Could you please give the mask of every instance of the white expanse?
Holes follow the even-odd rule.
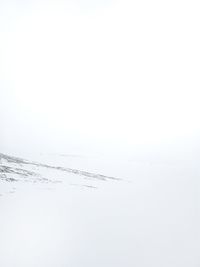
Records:
[[[0,0],[0,267],[200,267],[200,233],[200,166],[200,125],[199,121],[200,107],[199,103],[200,95],[200,48],[199,26],[200,22],[200,5],[198,0],[170,0],[166,1],[130,0]],[[12,157],[18,157],[29,161],[25,161]]]
[[[0,225],[0,266],[7,267],[27,267],[31,266],[46,267],[52,267],[113,266],[118,267],[127,266],[156,267],[165,266],[195,267],[200,265],[199,256],[200,234],[199,228],[200,218],[199,210],[200,200],[199,196],[200,182],[199,177],[200,169],[189,159],[184,160],[180,158],[164,160],[142,158],[138,159],[113,156],[105,158],[101,155],[42,155],[36,159],[40,162],[57,166],[64,166],[122,178],[122,180],[109,180],[104,181],[86,178],[81,176],[48,170],[42,172],[43,176],[54,179],[56,183],[37,181],[33,182],[28,178],[15,182],[0,181],[0,212],[1,216]],[[36,170],[36,166],[29,169]],[[13,164],[7,163],[8,167]],[[6,164],[5,160],[1,163]]]

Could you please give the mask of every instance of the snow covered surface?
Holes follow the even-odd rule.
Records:
[[[199,198],[198,194],[200,185],[198,172],[191,163],[184,161],[159,161],[137,160],[118,156],[109,157],[93,155],[70,155],[42,154],[25,160],[0,153],[0,266],[5,267],[95,267],[147,267],[172,267],[196,267],[200,265],[199,254]]]

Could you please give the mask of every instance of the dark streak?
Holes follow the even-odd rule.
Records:
[[[2,158],[4,159],[8,161],[8,162],[34,166],[52,169],[61,171],[74,174],[77,175],[100,180],[105,181],[108,179],[113,180],[122,180],[122,179],[114,177],[104,175],[100,174],[92,173],[91,172],[74,169],[61,167],[57,166],[52,166],[45,164],[33,162],[15,157],[8,156],[0,153],[0,161]],[[27,176],[31,175],[35,176],[39,175],[34,172],[30,172],[19,168],[12,168],[5,166],[2,167],[7,168],[7,172],[11,171],[17,174],[24,175],[22,176]],[[6,169],[5,168],[2,172],[5,172]],[[0,171],[1,172],[1,168]]]

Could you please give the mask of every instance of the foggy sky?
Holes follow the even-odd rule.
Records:
[[[131,146],[136,144],[153,145],[191,137],[199,134],[199,63],[200,55],[199,50],[200,44],[198,32],[199,28],[199,6],[198,1],[120,1],[13,1],[9,0],[0,2],[0,30],[1,34],[0,51],[0,86],[1,90],[0,105],[1,135],[1,147],[25,147],[42,148],[62,146],[87,144],[92,142],[97,144],[110,143]]]

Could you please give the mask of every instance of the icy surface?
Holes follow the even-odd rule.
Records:
[[[190,163],[173,161],[169,162],[162,162],[130,159],[117,157],[107,158],[99,156],[93,157],[81,155],[41,155],[37,158],[27,159],[0,154],[0,266],[5,267],[95,267],[151,267],[195,267],[199,266],[199,178],[197,170]]]

